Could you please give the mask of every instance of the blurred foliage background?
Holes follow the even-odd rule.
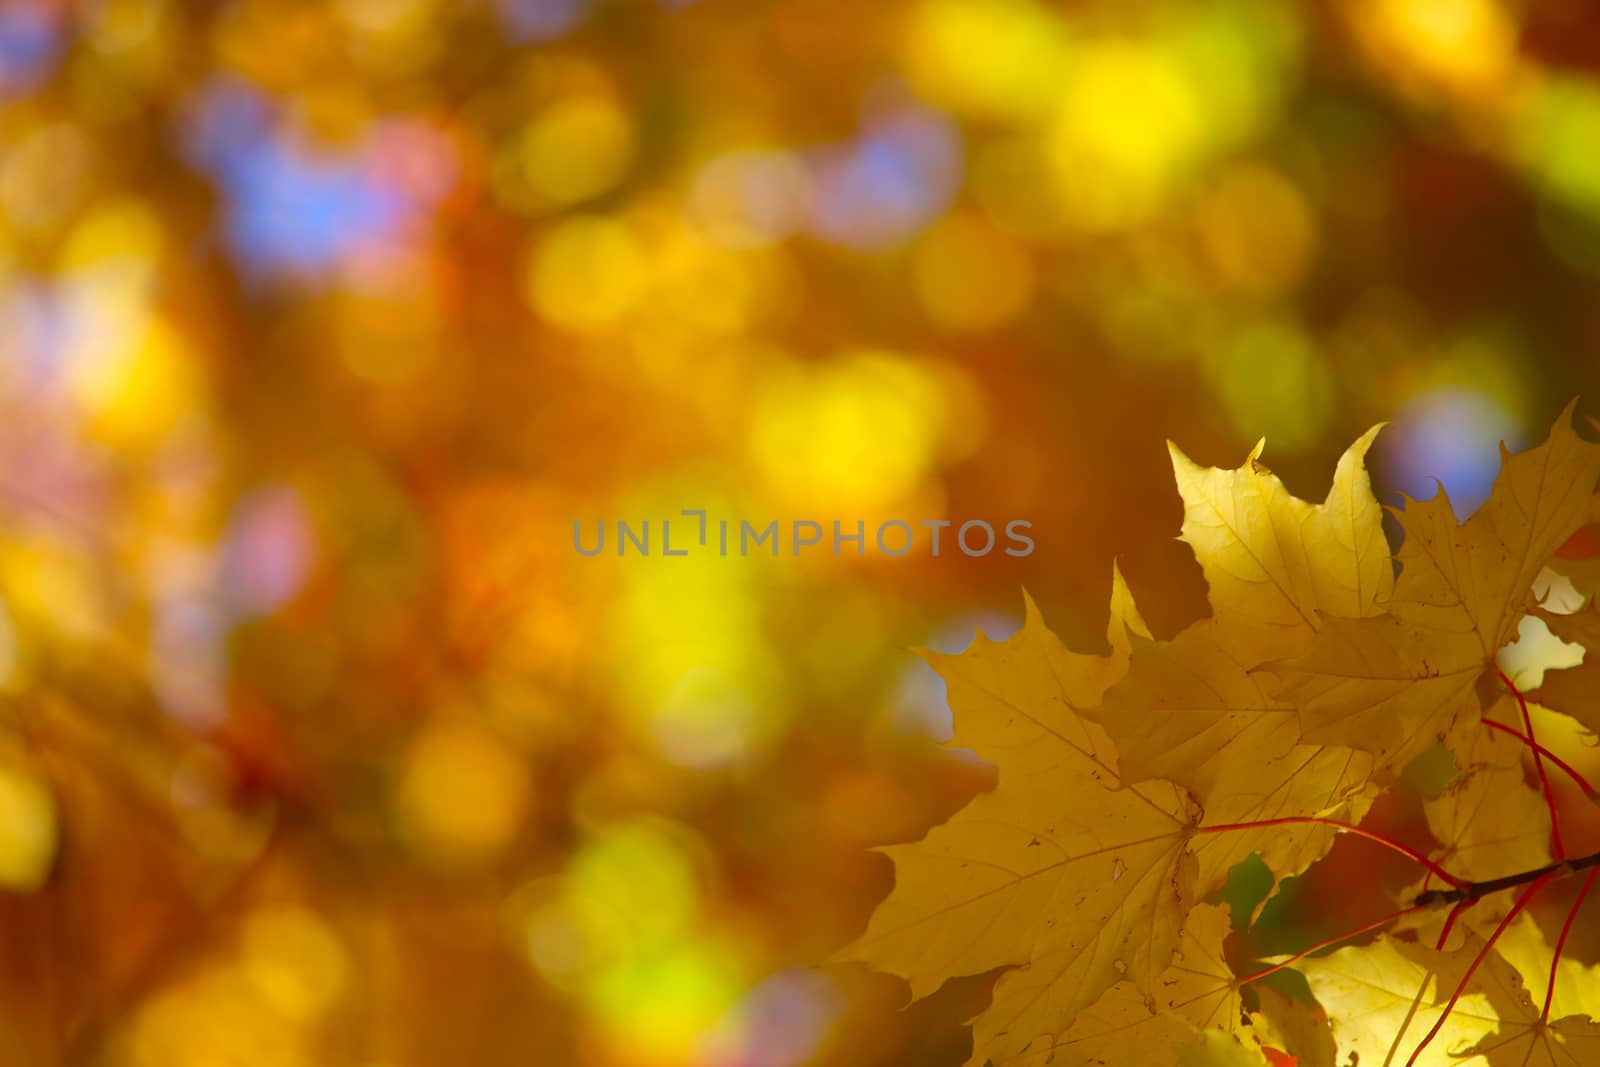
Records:
[[[1159,635],[1204,613],[1204,582],[1182,544],[1164,439],[1205,463],[1236,465],[1264,435],[1267,461],[1301,495],[1321,496],[1344,444],[1388,418],[1375,465],[1385,493],[1431,494],[1435,475],[1469,509],[1488,491],[1500,439],[1523,445],[1600,375],[1600,10],[1579,0],[1076,0],[691,0],[7,0],[0,13],[0,1060],[9,1065],[785,1067],[961,1062],[978,982],[959,982],[910,1012],[896,980],[818,963],[860,930],[891,876],[870,845],[914,838],[989,782],[985,767],[929,743],[949,729],[941,684],[906,648],[957,649],[1017,626],[1024,584],[1070,644],[1099,648],[1114,555]],[[1030,520],[1038,547],[1031,557],[580,558],[572,522],[674,516],[681,507],[752,518]],[[1267,915],[1284,944],[1389,910],[1348,886],[1401,884],[1356,848],[1338,880],[1295,887]]]

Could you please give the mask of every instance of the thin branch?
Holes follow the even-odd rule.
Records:
[[[1592,798],[1598,792],[1581,773],[1545,746],[1507,725],[1493,720],[1483,719],[1483,725],[1505,733],[1531,748],[1535,753],[1554,764],[1565,773]]]
[[[1296,952],[1263,969],[1235,980],[1235,989],[1264,979],[1316,952],[1386,926],[1406,916],[1429,909],[1441,903],[1453,904],[1434,947],[1440,951],[1461,914],[1484,896],[1521,886],[1525,887],[1467,971],[1438,1020],[1408,1060],[1406,1067],[1414,1067],[1417,1059],[1439,1030],[1485,957],[1512,920],[1546,884],[1585,869],[1591,871],[1556,943],[1556,961],[1552,963],[1552,990],[1556,966],[1580,904],[1594,882],[1600,879],[1600,853],[1482,882],[1462,881],[1430,866],[1429,878],[1436,875],[1448,880],[1454,889],[1424,889],[1411,905]],[[1303,823],[1324,824],[1361,833],[1359,828],[1317,817],[1287,817],[1255,823],[1229,824],[1197,828],[1197,832],[1219,832],[1283,824]],[[1405,1036],[1403,1026],[1390,1053],[1394,1056]],[[1204,993],[1169,1007],[1177,1008],[1197,1001]],[[1387,838],[1371,837],[1381,843],[1392,844]],[[1551,996],[1547,990],[1546,1009],[1548,1013]],[[1426,987],[1418,990],[1418,1003]]]
[[[1560,872],[1553,870],[1546,872],[1534,880],[1518,897],[1506,915],[1498,924],[1471,963],[1438,1018],[1408,1059],[1405,1067],[1414,1067],[1418,1059],[1442,1027],[1480,965],[1509,924],[1525,907],[1535,894]]]
[[[1522,714],[1528,740],[1533,744],[1534,763],[1551,821],[1553,851],[1557,860],[1565,859],[1565,851],[1560,829],[1559,816],[1552,786],[1544,766],[1542,751],[1542,746],[1538,746],[1530,712],[1525,697],[1504,671],[1496,666],[1496,672],[1501,680],[1514,695]]]
[[[1295,824],[1313,824],[1330,826],[1342,832],[1350,833],[1382,845],[1411,859],[1457,890],[1464,890],[1473,885],[1469,881],[1456,877],[1420,851],[1394,839],[1338,820],[1313,816],[1294,816],[1247,822],[1198,827],[1195,832],[1214,833]],[[1416,902],[1423,903],[1427,894],[1422,894]]]
[[[1486,895],[1533,882],[1547,875],[1565,876],[1584,870],[1600,867],[1600,851],[1590,855],[1551,864],[1538,868],[1479,882],[1471,882],[1450,890],[1437,889],[1420,892],[1413,903],[1425,906],[1476,900]]]
[[[1572,925],[1587,895],[1600,872],[1600,866],[1592,867],[1566,917],[1559,935],[1554,951],[1545,998],[1541,1015],[1541,1022],[1547,1021],[1550,1013],[1559,962]]]

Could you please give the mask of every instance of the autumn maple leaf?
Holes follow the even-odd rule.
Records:
[[[1490,500],[1459,524],[1444,493],[1396,512],[1405,541],[1391,556],[1364,461],[1378,427],[1348,449],[1321,504],[1297,500],[1261,461],[1261,444],[1235,469],[1203,468],[1172,448],[1188,543],[1208,582],[1211,613],[1167,641],[1149,636],[1120,573],[1114,573],[1107,656],[1071,652],[1047,628],[1030,598],[1022,631],[1004,643],[980,635],[962,656],[926,655],[948,684],[956,744],[995,765],[998,783],[918,842],[889,847],[897,882],[859,940],[840,955],[904,976],[919,999],[952,977],[1000,971],[989,1007],[974,1019],[971,1064],[1331,1067],[1336,1051],[1356,1063],[1600,1064],[1595,1010],[1563,953],[1567,934],[1600,868],[1600,852],[1571,859],[1562,837],[1549,773],[1580,774],[1537,741],[1527,700],[1496,661],[1534,611],[1559,635],[1589,646],[1600,637],[1600,613],[1556,616],[1537,605],[1532,588],[1551,556],[1594,511],[1600,449],[1575,433],[1569,407],[1542,445],[1505,459]],[[1236,974],[1224,945],[1232,929],[1224,909],[1200,903],[1240,860],[1256,855],[1279,880],[1315,865],[1341,831],[1407,856],[1420,872],[1392,913],[1318,945]],[[1405,763],[1442,742],[1455,774],[1422,800],[1432,842],[1404,843],[1359,824]],[[1578,873],[1585,875],[1553,949],[1522,914],[1534,896]],[[1545,673],[1547,704],[1600,726],[1576,695],[1594,667]],[[1297,1001],[1253,983],[1291,965],[1305,972],[1320,1003]],[[1316,957],[1315,952],[1387,928],[1380,939]],[[1550,1015],[1563,989],[1566,1014]]]
[[[1431,500],[1411,501],[1396,514],[1405,536],[1397,556],[1400,573],[1382,614],[1358,619],[1328,619],[1309,650],[1276,671],[1283,682],[1276,695],[1298,707],[1305,740],[1347,744],[1373,753],[1382,769],[1397,769],[1441,739],[1457,756],[1468,756],[1477,736],[1481,707],[1476,688],[1533,604],[1532,583],[1553,553],[1587,518],[1600,470],[1600,447],[1580,439],[1572,427],[1570,405],[1542,445],[1515,455],[1504,453],[1501,473],[1487,502],[1464,523],[1458,523],[1443,487]]]

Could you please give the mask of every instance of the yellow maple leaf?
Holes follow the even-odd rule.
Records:
[[[1023,630],[1003,643],[981,636],[960,656],[927,655],[946,680],[957,727],[951,744],[969,748],[998,767],[998,784],[918,842],[884,849],[895,861],[896,887],[874,914],[865,935],[841,955],[906,977],[918,998],[932,992],[948,977],[1012,967],[997,983],[991,1007],[975,1021],[972,1063],[1006,1063],[1067,1033],[1077,1015],[1117,982],[1128,980],[1152,997],[1174,954],[1194,896],[1195,862],[1187,847],[1196,814],[1183,790],[1164,782],[1123,787],[1113,748],[1101,729],[1079,715],[1126,666],[1128,625],[1141,626],[1120,576],[1115,580],[1108,658],[1070,653],[1044,625],[1030,598]]]
[[[1586,520],[1600,467],[1600,447],[1577,437],[1569,404],[1542,445],[1514,455],[1502,451],[1502,467],[1489,500],[1464,523],[1458,524],[1443,488],[1429,501],[1412,501],[1397,514],[1406,538],[1396,558],[1402,567],[1384,614],[1363,618],[1327,618],[1306,652],[1273,668],[1283,682],[1275,695],[1298,706],[1305,742],[1349,745],[1372,752],[1383,769],[1396,769],[1442,738],[1458,756],[1467,756],[1476,737],[1480,706],[1475,687],[1502,647],[1515,638],[1520,620],[1533,605],[1532,582],[1556,548]]]
[[[1333,1034],[1342,1060],[1363,1064],[1405,1064],[1406,1057],[1441,1016],[1450,996],[1481,943],[1476,941],[1453,952],[1441,952],[1384,935],[1370,944],[1348,946],[1323,957],[1305,960],[1297,965],[1332,1021]],[[1499,1019],[1482,991],[1469,991],[1456,1003],[1416,1067],[1483,1067],[1484,1060],[1463,1059],[1460,1052],[1494,1033]]]
[[[1298,1056],[1308,1067],[1327,1067],[1334,1050],[1387,1064],[1438,1022],[1440,1035],[1417,1059],[1423,1067],[1468,1061],[1499,1067],[1511,1048],[1536,1062],[1566,1063],[1591,1040],[1587,1003],[1551,1024],[1511,995],[1516,968],[1492,953],[1480,978],[1454,998],[1484,941],[1477,931],[1506,913],[1500,891],[1530,882],[1549,859],[1551,811],[1524,778],[1520,710],[1504,691],[1479,690],[1533,603],[1532,582],[1554,549],[1589,512],[1600,452],[1571,431],[1569,410],[1542,446],[1506,459],[1493,496],[1467,523],[1457,524],[1443,493],[1400,514],[1408,540],[1396,558],[1388,554],[1364,462],[1376,430],[1346,451],[1324,503],[1298,501],[1261,462],[1259,445],[1237,470],[1201,468],[1173,448],[1174,471],[1185,506],[1184,534],[1209,582],[1212,614],[1166,642],[1150,638],[1119,572],[1114,575],[1107,656],[1071,652],[1046,628],[1030,598],[1022,631],[1004,643],[979,637],[962,656],[927,655],[946,680],[955,723],[951,741],[995,765],[998,784],[916,843],[889,847],[897,882],[860,939],[841,955],[904,976],[919,999],[953,977],[1001,971],[990,1005],[974,1019],[971,1064],[1149,1064],[1153,1067],[1253,1067]],[[1418,904],[1361,929],[1399,923],[1437,935],[1444,902],[1478,901],[1455,928],[1461,947],[1442,952],[1390,936],[1301,964],[1328,1016],[1261,996],[1260,1030],[1250,1025],[1224,953],[1224,911],[1195,903],[1253,852],[1279,877],[1308,868],[1342,827],[1406,854],[1452,888],[1417,898]],[[1424,804],[1437,856],[1356,825],[1401,764],[1443,738],[1459,771]],[[1576,983],[1572,964],[1556,971],[1563,989]],[[1505,950],[1527,952],[1514,928]]]
[[[1431,855],[1460,877],[1476,880],[1493,878],[1509,871],[1534,869],[1550,862],[1551,821],[1542,794],[1526,782],[1521,760],[1526,746],[1502,733],[1485,731],[1480,734],[1468,762],[1439,795],[1424,799],[1424,811],[1431,832],[1441,847]],[[1480,922],[1493,911],[1475,908],[1473,918]],[[1513,706],[1509,699],[1503,699],[1497,707]],[[1502,719],[1519,729],[1521,724]]]
[[[1497,1018],[1496,1030],[1465,1051],[1465,1055],[1483,1058],[1490,1067],[1587,1067],[1600,1062],[1600,1025],[1587,1016],[1576,1014],[1550,1019],[1527,991],[1530,984],[1544,992],[1549,961],[1548,950],[1532,952],[1535,959],[1543,956],[1544,966],[1527,976],[1507,960],[1498,947],[1487,956],[1468,987],[1483,992]],[[1508,929],[1500,941],[1523,939],[1543,946],[1535,924]]]
[[[1298,653],[1319,625],[1318,613],[1355,618],[1377,614],[1393,587],[1393,570],[1382,528],[1382,511],[1372,492],[1364,460],[1382,425],[1363,434],[1341,457],[1325,502],[1314,505],[1293,496],[1276,476],[1259,461],[1265,444],[1260,441],[1237,470],[1198,466],[1169,441],[1176,482],[1186,507],[1181,536],[1193,549],[1208,582],[1213,613],[1226,620],[1235,657],[1263,662]]]
[[[1168,643],[1133,638],[1133,669],[1089,715],[1105,727],[1117,746],[1124,775],[1134,781],[1157,777],[1184,785],[1202,806],[1208,823],[1225,824],[1340,813],[1357,822],[1371,804],[1366,788],[1372,760],[1348,747],[1304,744],[1293,707],[1270,698],[1250,668],[1306,648],[1325,615],[1372,616],[1392,588],[1392,569],[1364,460],[1379,427],[1355,441],[1340,460],[1325,503],[1314,505],[1294,497],[1260,460],[1260,444],[1237,470],[1198,467],[1174,446],[1169,446],[1185,513],[1181,538],[1192,546],[1209,583],[1213,617],[1196,623]],[[1216,885],[1232,865],[1257,852],[1279,877],[1299,872],[1325,852],[1333,834],[1327,827],[1278,825],[1234,833],[1202,857],[1201,885]]]
[[[1587,1067],[1600,1061],[1600,1026],[1584,1012],[1594,1009],[1594,986],[1581,983],[1587,970],[1573,963],[1566,968],[1567,995],[1580,1010],[1552,1018],[1529,992],[1530,985],[1544,992],[1553,956],[1535,922],[1524,913],[1502,932],[1487,951],[1484,939],[1469,931],[1458,948],[1446,952],[1385,936],[1370,945],[1348,947],[1323,958],[1299,963],[1317,998],[1333,1018],[1340,1051],[1358,1062],[1406,1063],[1447,1008],[1444,1023],[1415,1060],[1416,1067]]]
[[[1242,1024],[1239,989],[1224,956],[1223,942],[1229,932],[1229,910],[1223,905],[1199,905],[1190,913],[1173,963],[1156,981],[1157,994],[1150,998],[1134,982],[1119,982],[1080,1014],[1070,1030],[1053,1041],[1035,1043],[1015,1063],[1048,1063],[1052,1067],[1099,1067],[1112,1064],[1172,1062],[1174,1051],[1205,1041],[1204,1033],[1211,1029],[1234,1045],[1249,1028]],[[1264,1064],[1264,1058],[1251,1046],[1245,1063]]]
[[[1134,669],[1087,715],[1105,728],[1118,748],[1125,778],[1130,781],[1163,780],[1181,784],[1199,804],[1208,827],[1336,814],[1358,823],[1370,807],[1369,774],[1373,762],[1367,754],[1341,746],[1301,745],[1299,724],[1292,708],[1270,699],[1245,664],[1234,658],[1222,623],[1204,619],[1169,642],[1135,641]],[[1300,872],[1326,852],[1334,831],[1326,826],[1277,824],[1239,830],[1199,843],[1199,885],[1208,890],[1219,884],[1231,867],[1257,852],[1279,878]]]

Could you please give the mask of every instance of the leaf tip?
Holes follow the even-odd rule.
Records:
[[[1042,615],[1036,602],[1027,588],[1023,587],[1021,591],[1024,603],[1024,630],[1043,626]]]
[[[1200,470],[1200,466],[1187,455],[1176,442],[1168,438],[1166,442],[1171,463],[1175,476],[1181,485],[1184,477]]]

